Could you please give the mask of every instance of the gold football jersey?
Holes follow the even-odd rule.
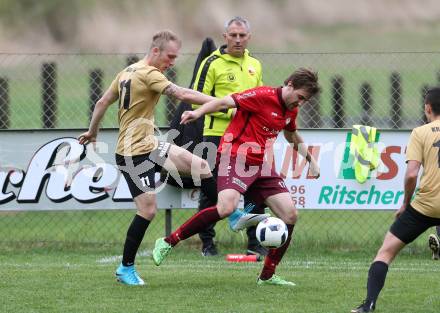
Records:
[[[154,109],[163,91],[171,83],[157,68],[147,65],[144,60],[138,62],[129,66],[119,73],[112,83],[110,88],[119,95],[119,109],[118,113],[119,127],[119,133],[116,152],[118,154],[128,156],[138,155],[147,153],[157,148],[157,140],[154,136]]]
[[[423,167],[423,172],[420,181],[419,188],[411,204],[416,210],[425,215],[431,217],[440,218],[440,119],[416,128],[412,131],[407,149],[406,160],[412,160],[419,161]]]

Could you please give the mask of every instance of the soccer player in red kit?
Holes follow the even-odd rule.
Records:
[[[286,140],[298,147],[299,153],[308,160],[315,177],[319,177],[319,168],[316,161],[306,148],[302,139],[297,130],[295,121],[297,116],[299,107],[319,91],[318,78],[317,74],[310,70],[302,68],[297,70],[285,80],[283,87],[276,88],[264,86],[251,89],[206,103],[195,111],[185,111],[182,115],[181,123],[186,123],[196,120],[205,114],[231,108],[237,108],[236,114],[226,131],[219,145],[217,159],[219,163],[218,180],[218,200],[217,205],[199,212],[193,216],[168,237],[157,239],[153,254],[153,259],[156,265],[160,265],[164,259],[178,242],[188,238],[197,233],[209,224],[216,222],[230,215],[238,205],[241,194],[246,194],[258,205],[264,202],[273,212],[277,216],[286,223],[288,230],[288,237],[284,245],[276,249],[270,249],[268,254],[265,258],[264,267],[257,281],[257,285],[281,285],[294,286],[294,283],[283,279],[275,275],[275,268],[281,260],[290,243],[291,238],[297,218],[297,211],[283,180],[275,171],[271,163],[264,160],[265,150],[271,148],[279,133],[283,129]]]

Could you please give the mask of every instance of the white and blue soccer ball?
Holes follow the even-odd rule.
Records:
[[[281,219],[274,217],[269,217],[257,224],[256,232],[256,236],[262,246],[269,248],[277,248],[282,246],[286,242],[288,234],[288,230],[286,225]]]

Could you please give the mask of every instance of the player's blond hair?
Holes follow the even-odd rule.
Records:
[[[153,35],[152,42],[151,41],[150,51],[155,47],[159,48],[161,52],[164,48],[165,44],[171,41],[177,42],[181,47],[181,41],[177,35],[173,32],[169,30],[162,30]]]

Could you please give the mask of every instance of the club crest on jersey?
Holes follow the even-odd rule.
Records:
[[[290,123],[291,119],[292,118],[287,118],[286,121],[286,125]]]
[[[255,68],[254,68],[251,66],[249,66],[248,69],[249,74],[252,75],[252,76],[256,74],[256,72]]]
[[[235,81],[236,79],[236,77],[234,73],[228,73],[227,76],[227,80],[231,82]]]

